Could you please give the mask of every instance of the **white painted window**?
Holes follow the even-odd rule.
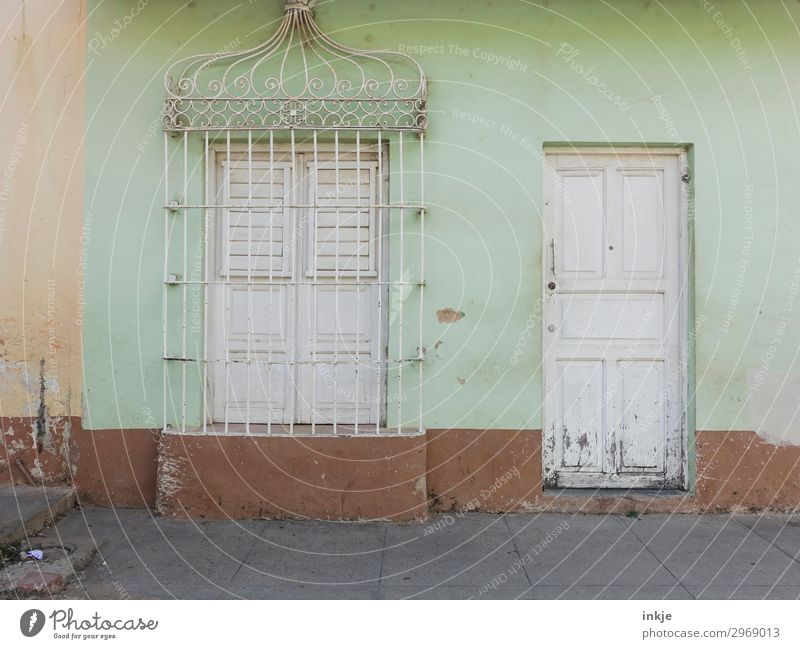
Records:
[[[386,290],[385,211],[378,206],[388,193],[383,152],[374,145],[336,143],[337,152],[328,146],[239,150],[217,150],[216,179],[218,205],[227,207],[215,211],[214,268],[219,281],[210,294],[210,320],[212,420],[229,424],[380,426],[385,420],[386,366]]]

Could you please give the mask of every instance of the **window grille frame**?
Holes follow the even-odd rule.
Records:
[[[420,67],[407,56],[384,51],[368,52],[335,44],[317,28],[307,1],[288,0],[277,33],[263,45],[243,52],[189,57],[171,66],[165,78],[167,93],[164,115],[164,251],[162,307],[163,429],[167,433],[234,434],[281,436],[398,435],[423,434],[423,346],[425,202],[426,79]],[[286,423],[251,421],[250,369],[254,361],[252,287],[285,284],[287,278],[274,275],[272,253],[267,259],[268,273],[254,273],[252,262],[253,160],[264,160],[264,140],[268,141],[268,166],[274,169],[276,151],[289,149],[289,182],[302,183],[306,205],[289,205],[292,243],[289,284],[319,284],[320,276],[336,287],[335,322],[339,321],[339,291],[343,276],[339,271],[339,162],[353,163],[340,157],[342,144],[354,145],[357,196],[354,282],[357,308],[361,308],[361,286],[378,284],[378,368],[378,414],[374,423],[359,423],[359,311],[356,315],[354,422],[337,421],[335,395],[332,422],[317,422],[315,383],[311,389],[311,424],[297,424],[293,413]],[[226,245],[225,264],[230,263],[230,226],[222,236],[219,210],[231,211],[231,200],[219,201],[218,156],[231,164],[231,154],[246,154],[248,171],[247,288],[246,420],[243,425],[230,422],[228,393],[232,360],[226,324],[224,358],[210,357],[209,291],[225,293],[223,320],[229,317],[228,288],[236,277],[227,266],[219,276],[217,265],[223,239]],[[286,40],[286,57],[294,48],[301,50],[306,65],[306,49],[320,43],[361,72],[360,81],[348,82],[329,66],[334,79],[327,85],[307,73],[300,93],[284,93],[290,81],[277,74],[256,82],[256,65],[250,70],[245,95],[240,93],[242,73],[233,78],[229,71],[259,55],[259,63],[278,53]],[[332,153],[336,175],[335,270],[323,277],[318,269],[316,240],[319,197],[307,201],[311,169],[298,169],[298,161],[312,160],[316,184],[321,153]],[[359,257],[362,151],[376,150],[378,200],[367,199],[367,211],[377,210],[376,276],[362,276]],[[306,209],[313,211],[313,276],[307,277],[306,255],[297,255],[295,233]],[[222,422],[214,421],[209,365],[224,363],[225,414]],[[385,83],[366,75],[359,59],[384,64],[389,72]],[[411,416],[403,408],[411,377],[416,377],[417,410]],[[203,267],[189,267],[190,241],[198,240],[197,228]],[[408,323],[403,302],[416,291],[417,323]],[[416,237],[414,277],[406,278],[406,256]],[[418,75],[410,80],[397,74],[391,66],[396,59]],[[317,338],[315,332],[310,375],[317,381],[316,365],[330,364],[330,360],[317,361]],[[201,76],[216,68],[218,76],[202,81],[214,92],[198,95]],[[299,363],[294,346],[290,368],[296,377]],[[271,172],[269,213],[275,212]],[[334,333],[334,368],[337,362],[338,328]],[[273,221],[270,215],[269,250],[273,250]],[[202,326],[197,326],[199,303],[202,307]],[[240,114],[230,106],[248,105]],[[278,88],[267,98],[263,88]],[[330,90],[325,98],[318,91],[321,87]],[[339,390],[334,369],[334,394]],[[212,229],[216,245],[209,247]],[[268,354],[272,368],[272,345]],[[398,242],[388,244],[394,234]]]

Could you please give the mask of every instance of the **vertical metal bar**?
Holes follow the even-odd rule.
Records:
[[[210,187],[209,131],[205,131],[204,136],[205,176],[204,180],[205,186],[204,196],[205,206],[203,210],[203,251],[204,259],[203,282],[203,328],[202,332],[203,340],[202,396],[203,403],[202,422],[202,430],[205,435],[207,431],[208,408],[208,293],[210,284],[209,265],[209,205],[211,204]]]
[[[424,133],[421,132],[419,136],[420,194],[420,232],[419,255],[419,345],[418,354],[420,358],[418,362],[418,432],[422,433],[423,427],[423,360],[424,356],[423,347],[423,324],[425,277],[425,219],[426,215],[425,192],[424,142]]]
[[[360,297],[361,293],[360,276],[360,210],[361,191],[360,172],[361,152],[360,131],[356,131],[356,221],[355,248],[356,278],[355,282],[356,302],[355,360],[355,387],[354,412],[354,434],[358,436],[359,428],[359,368],[360,320]],[[369,221],[367,221],[367,231],[369,231]]]
[[[313,283],[310,288],[313,298],[312,321],[312,362],[311,366],[312,384],[310,397],[311,401],[311,429],[312,435],[316,433],[316,381],[318,368],[317,363],[317,335],[316,324],[318,317],[318,242],[317,235],[318,231],[317,224],[319,209],[318,148],[317,131],[313,130],[313,153],[314,175],[313,200],[309,220],[309,225],[312,229],[312,243]]]
[[[168,421],[167,406],[167,398],[169,377],[167,360],[168,354],[167,336],[168,326],[168,297],[167,293],[169,268],[169,222],[170,218],[169,177],[169,154],[168,150],[169,136],[165,130],[164,136],[164,237],[162,304],[162,372],[163,384],[162,388],[163,412],[163,424],[162,429],[166,430]]]
[[[183,189],[182,200],[183,208],[181,212],[183,221],[183,264],[182,307],[182,321],[181,330],[182,334],[181,389],[181,432],[186,432],[187,386],[187,302],[188,280],[188,208],[186,207],[189,203],[188,196],[188,131],[184,131],[183,144]]]
[[[339,258],[340,234],[339,230],[340,212],[340,169],[339,164],[340,156],[339,133],[337,129],[334,133],[335,194],[335,241],[334,280],[335,284],[334,293],[335,297],[334,318],[333,363],[333,434],[337,435],[338,416],[337,408],[338,402],[338,349],[339,327],[339,283],[340,275]]]
[[[402,283],[404,268],[404,225],[405,215],[404,166],[403,131],[399,131],[398,137],[399,149],[399,201],[400,205],[399,214],[399,262],[398,277]],[[403,347],[403,295],[401,282],[400,286],[398,310],[398,360],[397,383],[397,434],[402,433],[402,393]]]
[[[247,293],[248,303],[247,326],[247,356],[246,369],[247,373],[246,384],[246,416],[245,429],[246,433],[250,434],[250,400],[252,365],[252,359],[251,355],[253,336],[252,311],[252,258],[251,254],[252,242],[252,203],[253,199],[252,188],[252,130],[248,130],[247,141],[248,171],[248,211],[247,242],[248,246],[247,253]]]
[[[297,263],[297,228],[296,199],[297,193],[295,185],[297,180],[295,133],[294,129],[290,129],[290,144],[291,194],[290,198],[291,204],[291,241],[292,249],[291,258],[299,274],[297,280],[302,274],[302,269]],[[291,399],[291,406],[289,428],[290,436],[294,436],[294,429],[296,402],[298,395],[297,387],[300,371],[297,365],[296,350],[298,346],[294,343],[291,347],[291,378],[292,382]],[[293,287],[295,303],[294,313],[297,313],[296,305],[298,286]]]
[[[231,156],[231,137],[229,129],[226,133],[226,171],[224,179],[224,184],[223,200],[225,201],[224,214],[225,259],[224,264],[226,283],[224,292],[223,311],[224,359],[224,368],[225,382],[223,411],[224,409],[224,431],[226,435],[229,431],[230,372],[230,349],[229,326],[230,307],[229,303],[231,290],[233,285],[230,264],[230,198]]]
[[[377,348],[378,352],[376,374],[376,406],[375,429],[376,436],[380,434],[380,425],[382,400],[383,348],[383,299],[384,289],[382,284],[383,278],[383,218],[384,214],[382,205],[384,201],[383,182],[383,170],[382,133],[379,129],[377,138],[378,156],[378,205],[376,216],[377,224],[376,263],[378,287],[378,317]]]
[[[267,288],[268,302],[267,324],[268,328],[267,338],[268,342],[267,389],[268,416],[267,421],[267,434],[272,435],[273,399],[271,390],[272,352],[273,345],[272,334],[272,312],[274,291],[273,282],[273,257],[270,253],[268,268],[268,284]],[[269,201],[268,205],[269,237],[270,245],[274,240],[273,224],[275,216],[274,193],[275,170],[274,165],[274,148],[273,131],[269,130]],[[282,200],[281,211],[281,218],[283,219],[285,207]],[[284,232],[281,245],[285,245],[286,233]],[[284,399],[286,395],[286,387],[284,384],[283,388]],[[286,189],[284,182],[284,195]],[[288,313],[283,315],[288,318]],[[279,258],[283,259],[283,253]],[[283,415],[285,419],[285,409]],[[284,401],[284,410],[286,405]]]

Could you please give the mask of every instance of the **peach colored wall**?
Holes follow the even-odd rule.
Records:
[[[0,421],[2,425],[0,452],[0,481],[8,480],[9,462],[15,451],[37,447],[45,454],[58,456],[68,415],[80,415],[81,391],[81,328],[83,196],[84,64],[86,6],[84,0],[4,0],[0,4],[0,180],[0,396]],[[40,457],[28,465],[35,477],[48,477],[53,457]]]

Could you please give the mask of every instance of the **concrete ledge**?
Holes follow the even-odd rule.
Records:
[[[76,502],[75,492],[71,489],[58,487],[0,486],[0,543],[12,545],[22,542],[31,535],[37,533],[73,508]]]
[[[162,515],[201,518],[258,518],[305,517],[330,520],[347,519],[419,520],[427,517],[425,466],[425,437],[311,438],[175,435],[162,435],[159,455],[157,509]]]
[[[0,576],[0,597],[23,597],[27,596],[50,597],[60,592],[76,574],[88,564],[97,550],[94,540],[89,536],[69,537],[62,537],[54,527],[42,536],[36,538],[34,542],[24,545],[23,549],[43,549],[45,560],[6,564],[6,568]]]

